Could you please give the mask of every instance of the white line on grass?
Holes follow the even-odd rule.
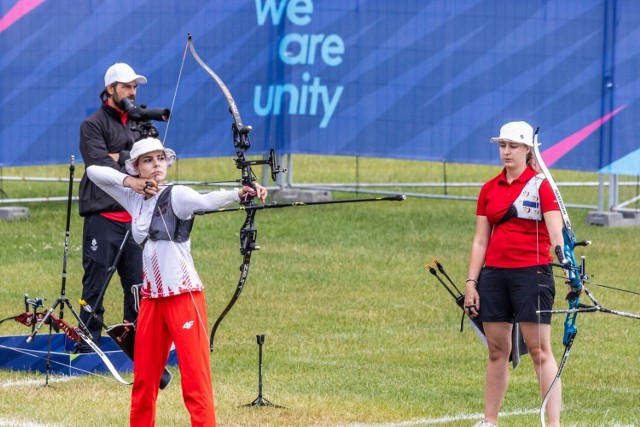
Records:
[[[35,423],[27,421],[21,421],[13,419],[8,419],[0,418],[0,426],[21,427],[56,427],[56,425],[50,424],[43,424]]]
[[[483,413],[477,413],[475,414],[461,414],[454,416],[448,416],[437,418],[428,418],[397,422],[374,424],[357,423],[337,426],[338,427],[405,427],[429,425],[442,424],[455,421],[470,420],[479,420],[483,417]],[[504,412],[500,413],[501,418],[510,416],[534,414],[539,412],[539,409],[529,409],[527,410],[521,410],[509,412]]]
[[[23,380],[10,380],[0,384],[0,388],[6,388],[27,386],[31,386],[44,385],[45,381],[42,379],[27,379]],[[51,383],[58,383],[71,381],[80,378],[77,376],[57,376],[53,377],[50,377],[48,381]],[[1,425],[5,424],[0,424]]]

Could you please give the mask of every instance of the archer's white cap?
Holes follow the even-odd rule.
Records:
[[[143,84],[147,83],[146,77],[136,74],[134,70],[127,64],[123,63],[116,63],[109,67],[106,72],[104,78],[105,87],[117,82],[124,83],[128,83],[134,81]]]
[[[137,176],[139,175],[137,168],[137,160],[141,156],[154,151],[164,151],[168,168],[175,162],[177,158],[175,153],[172,149],[164,147],[159,139],[153,138],[146,138],[134,143],[132,150],[130,152],[130,159],[125,160],[125,168],[130,175]]]
[[[507,123],[501,127],[499,137],[490,138],[490,142],[500,142],[502,141],[520,143],[528,146],[533,147],[533,128],[527,123],[523,121],[516,121]]]

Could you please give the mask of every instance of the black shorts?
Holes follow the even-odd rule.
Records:
[[[519,268],[501,268],[483,267],[478,282],[477,288],[480,298],[480,307],[478,319],[482,322],[525,322],[551,324],[551,314],[537,314],[536,310],[552,310],[555,293],[555,286],[551,268],[547,265]]]

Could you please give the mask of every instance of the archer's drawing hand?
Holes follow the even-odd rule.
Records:
[[[126,187],[133,189],[136,193],[141,194],[145,196],[145,200],[150,198],[156,195],[159,191],[159,187],[155,180],[151,179],[136,178],[130,176],[125,179],[124,183]]]
[[[254,182],[255,188],[246,185],[242,187],[239,191],[239,196],[241,200],[245,200],[249,197],[255,197],[262,201],[263,205],[264,204],[268,193],[267,189],[259,184],[255,183]]]

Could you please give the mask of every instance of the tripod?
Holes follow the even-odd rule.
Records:
[[[262,388],[263,384],[262,377],[262,347],[264,343],[265,335],[256,335],[257,341],[258,346],[259,344],[259,368],[258,391],[258,395],[256,399],[249,404],[243,405],[244,406],[252,407],[261,406],[267,406],[279,408],[284,408],[281,406],[277,405],[270,402],[262,396]]]
[[[35,336],[44,324],[49,323],[49,338],[46,363],[46,376],[45,385],[49,385],[49,379],[51,368],[51,343],[54,323],[52,317],[55,310],[59,307],[59,319],[63,320],[65,306],[69,309],[78,322],[79,327],[84,334],[88,334],[88,330],[71,304],[66,296],[67,261],[68,257],[70,229],[70,224],[71,206],[73,187],[73,180],[75,168],[73,154],[70,158],[68,194],[66,220],[65,238],[63,260],[61,287],[60,295],[55,302],[40,321],[33,329],[31,334],[27,338],[27,343],[32,342]]]

